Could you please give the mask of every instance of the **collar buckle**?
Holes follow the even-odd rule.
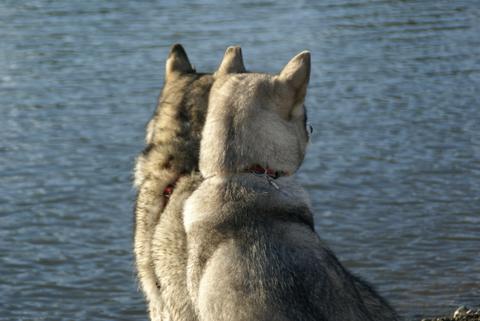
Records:
[[[256,176],[261,177],[263,176],[268,182],[271,185],[276,189],[279,190],[280,188],[279,186],[274,180],[287,174],[282,171],[276,171],[267,167],[268,168],[265,168],[260,165],[256,164],[246,169],[246,172],[250,172]]]

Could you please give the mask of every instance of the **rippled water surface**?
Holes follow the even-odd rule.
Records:
[[[277,72],[297,51],[311,49],[313,68],[307,103],[315,131],[306,160],[298,177],[311,194],[318,230],[348,267],[372,282],[408,320],[451,311],[458,304],[480,304],[480,3],[476,1],[378,1],[356,0],[294,1],[207,1],[197,2],[157,1],[24,1],[2,0],[0,4],[0,320],[146,320],[145,306],[134,277],[131,251],[134,192],[130,184],[134,157],[143,147],[144,125],[151,115],[163,80],[164,62],[171,43],[182,42],[199,71],[215,70],[227,45],[238,44],[243,46],[246,65],[251,70]]]

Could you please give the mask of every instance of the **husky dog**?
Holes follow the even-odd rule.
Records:
[[[200,321],[246,321],[254,320],[337,321],[398,320],[394,310],[367,285],[349,273],[315,233],[312,214],[307,194],[291,176],[302,163],[308,139],[304,103],[310,71],[310,52],[302,52],[293,58],[278,75],[225,73],[217,76],[210,93],[208,111],[201,141],[199,167],[204,180],[186,201],[183,214],[188,248],[187,288],[194,307]]]
[[[196,73],[181,45],[172,46],[166,65],[165,84],[155,114],[148,124],[146,139],[147,146],[137,160],[135,171],[135,184],[138,189],[138,193],[135,211],[135,227],[134,248],[137,271],[141,287],[148,301],[150,320],[197,320],[186,289],[186,237],[183,228],[182,210],[184,201],[193,191],[202,180],[198,172],[198,156],[201,131],[204,123],[210,89],[215,75]],[[228,48],[218,72],[244,72],[240,48]]]
[[[154,115],[147,125],[146,148],[137,159],[135,171],[135,185],[138,189],[135,211],[135,224],[134,249],[136,266],[140,285],[148,302],[150,320],[162,320],[162,315],[165,311],[160,284],[155,274],[154,263],[152,257],[152,238],[155,227],[166,204],[171,189],[180,176],[198,170],[198,160],[199,140],[205,117],[210,88],[213,82],[213,77],[209,74],[199,74],[195,72],[182,46],[177,44],[172,46],[166,63],[165,76],[165,84]]]

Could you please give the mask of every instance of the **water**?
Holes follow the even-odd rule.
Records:
[[[164,62],[171,43],[184,43],[192,61],[200,71],[215,70],[227,45],[240,44],[244,48],[245,63],[250,70],[276,72],[296,53],[306,48],[312,51],[313,68],[307,103],[315,131],[306,160],[298,177],[311,194],[318,230],[349,268],[371,281],[409,319],[450,312],[456,305],[480,303],[480,3],[476,1],[382,1],[350,0],[249,2],[245,1],[163,2],[135,1],[23,1],[3,0],[0,4],[0,312],[0,320],[146,320],[143,301],[134,278],[131,248],[134,192],[130,184],[134,157],[141,150],[145,124],[151,115],[163,80]]]

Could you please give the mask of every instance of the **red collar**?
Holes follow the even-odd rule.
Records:
[[[163,192],[163,196],[168,199],[169,197],[170,199],[171,193],[172,195],[176,182],[176,181],[174,182],[173,183],[166,186]]]
[[[168,203],[171,196],[174,191],[175,186],[178,180],[178,177],[175,181],[165,187],[163,191],[164,202],[162,211],[165,209]]]
[[[265,175],[271,178],[276,179],[282,176],[286,176],[289,174],[283,171],[277,171],[267,167],[267,168],[262,167],[261,165],[255,164],[250,167],[245,169],[245,172],[254,173],[252,174],[259,175]]]

